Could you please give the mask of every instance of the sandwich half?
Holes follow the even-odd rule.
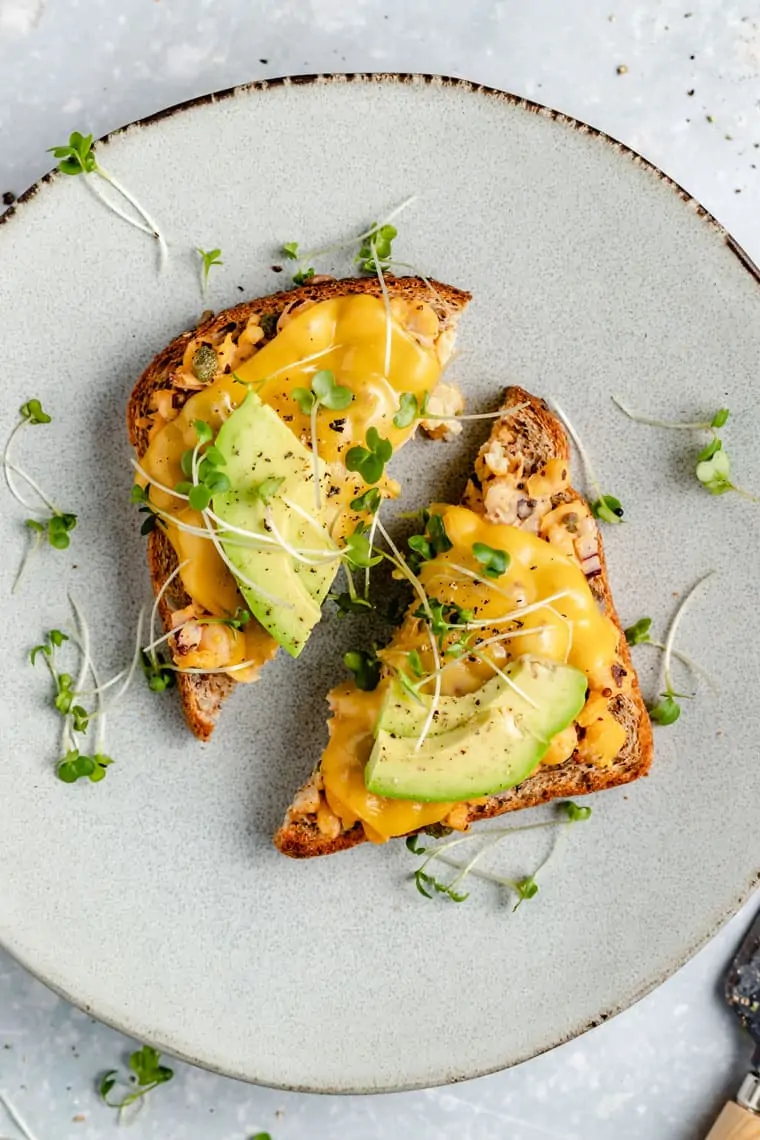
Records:
[[[425,515],[425,534],[410,542],[415,595],[404,620],[380,655],[380,679],[374,691],[360,691],[353,682],[342,684],[330,693],[329,742],[317,768],[295,797],[274,840],[280,852],[298,858],[334,853],[369,840],[377,843],[430,828],[468,829],[473,822],[559,798],[574,797],[625,783],[647,774],[652,758],[651,726],[612,597],[599,529],[587,502],[570,484],[568,440],[559,421],[542,401],[516,387],[507,389],[502,414],[479,453],[461,506],[433,505]]]
[[[127,411],[128,435],[137,455],[137,493],[156,521],[148,540],[148,563],[161,617],[187,723],[199,739],[209,738],[222,704],[237,682],[252,682],[280,645],[296,657],[307,642],[348,544],[361,553],[374,499],[398,495],[399,488],[387,474],[387,460],[426,421],[405,416],[402,428],[395,424],[403,395],[410,392],[429,415],[430,435],[446,436],[448,415],[460,410],[460,395],[439,380],[452,351],[457,321],[471,295],[446,284],[390,275],[385,278],[317,279],[295,289],[251,301],[202,320],[198,327],[177,337],[146,369],[132,392]]]

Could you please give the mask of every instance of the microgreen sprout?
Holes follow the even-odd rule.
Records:
[[[151,655],[147,651],[142,651],[141,658],[141,668],[151,691],[161,693],[174,686],[175,682],[174,672],[169,665],[155,654]]]
[[[359,523],[351,534],[346,537],[345,544],[342,553],[343,560],[349,569],[365,569],[379,564],[382,560],[382,554],[373,554],[373,548],[368,535],[366,527]]]
[[[361,475],[365,483],[372,484],[379,482],[382,477],[386,463],[391,457],[393,453],[393,447],[389,440],[381,437],[376,427],[372,426],[367,429],[365,440],[366,446],[355,446],[349,449],[346,454],[346,468]]]
[[[589,483],[596,496],[590,504],[594,517],[610,524],[618,524],[622,522],[624,512],[621,502],[614,496],[604,493],[596,476],[589,454],[582,443],[575,429],[559,406],[555,401],[549,400],[547,402],[560,420],[570,436],[578,451]]]
[[[280,251],[283,257],[289,260],[295,260],[301,262],[313,255],[306,254],[301,256],[298,249],[299,243],[295,242],[287,242],[282,245]],[[302,264],[293,276],[293,283],[298,286],[304,285],[315,276],[315,270],[313,266],[305,266]]]
[[[159,1063],[162,1055],[150,1046],[145,1045],[130,1055],[129,1060],[130,1077],[120,1082],[118,1070],[110,1070],[103,1075],[99,1084],[99,1093],[103,1102],[121,1113],[130,1106],[138,1103],[142,1104],[145,1096],[159,1086],[173,1079],[174,1073],[172,1069]],[[127,1092],[118,1102],[109,1098],[112,1090],[120,1083],[128,1087],[132,1085],[133,1091]]]
[[[314,374],[310,388],[297,387],[292,390],[292,396],[302,413],[310,417],[311,446],[314,470],[315,505],[318,512],[321,508],[321,503],[317,424],[317,417],[320,407],[330,410],[343,410],[350,405],[354,397],[350,388],[337,384],[333,371],[322,369]]]
[[[645,416],[628,408],[619,398],[612,396],[613,402],[628,418],[638,423],[671,430],[709,431],[712,436],[711,440],[697,455],[695,461],[695,475],[701,486],[712,495],[717,496],[733,491],[745,498],[756,501],[755,497],[735,485],[731,480],[731,463],[718,432],[726,423],[729,417],[729,409],[724,407],[718,409],[709,420],[690,422],[672,421]]]
[[[43,641],[30,651],[29,660],[33,666],[39,661],[43,661],[53,681],[51,704],[62,720],[61,740],[63,756],[56,764],[57,777],[64,783],[74,783],[80,779],[88,779],[93,783],[101,782],[113,760],[105,753],[105,738],[106,710],[102,702],[102,693],[121,682],[121,687],[111,702],[110,708],[123,696],[130,684],[136,667],[143,621],[142,613],[138,620],[135,653],[130,667],[118,673],[105,684],[101,684],[96,667],[90,652],[90,634],[83,612],[73,598],[69,598],[76,623],[76,635],[71,637],[59,629],[50,630]],[[80,667],[77,680],[70,673],[58,668],[57,652],[68,643],[79,651]],[[87,755],[75,738],[76,733],[84,737],[94,721],[97,725],[93,751]],[[81,702],[84,697],[95,697],[95,711],[88,711]],[[92,676],[95,688],[84,690],[88,675]]]
[[[362,244],[355,260],[361,272],[368,274],[376,274],[378,267],[385,272],[389,268],[392,257],[392,243],[399,233],[396,227],[390,224],[373,223],[369,231],[362,236]]]
[[[629,647],[649,642],[651,641],[650,632],[652,623],[652,619],[648,617],[643,617],[623,631]]]
[[[51,416],[45,412],[39,399],[29,399],[20,408],[20,419],[11,432],[4,448],[3,467],[5,482],[10,492],[19,504],[39,517],[27,517],[23,523],[32,536],[32,542],[23,558],[14,583],[13,590],[17,589],[31,558],[45,537],[50,546],[59,550],[67,549],[70,544],[70,533],[77,525],[77,515],[58,508],[35,480],[11,460],[12,445],[19,432],[27,426],[45,425],[51,422]],[[29,502],[19,490],[12,475],[19,476],[38,498],[39,503]]]
[[[527,401],[508,408],[502,408],[492,412],[466,414],[440,415],[429,411],[430,393],[424,392],[420,401],[413,392],[405,392],[400,395],[398,410],[393,418],[394,426],[400,429],[406,428],[416,421],[425,420],[447,422],[474,421],[498,419],[507,419],[530,405]]]
[[[354,589],[354,593],[348,592],[341,592],[337,594],[329,593],[328,598],[336,604],[338,611],[338,616],[343,617],[354,614],[361,613],[365,613],[375,608],[371,601],[367,598],[359,596]]]
[[[74,176],[81,175],[94,175],[107,183],[130,205],[142,221],[126,213],[99,192],[95,181],[86,178],[86,183],[112,212],[135,227],[155,238],[159,246],[160,265],[163,265],[169,254],[165,239],[155,222],[145,209],[130,192],[98,163],[94,150],[93,134],[84,136],[79,132],[72,132],[68,144],[49,148],[50,152],[59,160],[57,169],[64,174]]]
[[[376,513],[381,505],[382,499],[381,492],[375,487],[371,487],[350,502],[350,509],[362,513]]]
[[[259,499],[264,505],[268,506],[285,481],[285,477],[270,476],[262,480],[256,487],[254,492],[255,498]]]
[[[423,845],[417,835],[409,836],[406,841],[407,849],[415,855],[423,857],[423,861],[412,876],[417,890],[424,897],[429,899],[440,893],[455,903],[464,902],[470,894],[459,889],[469,874],[484,879],[510,891],[518,898],[512,910],[517,910],[523,901],[534,898],[540,889],[536,876],[556,851],[557,829],[587,820],[591,814],[591,808],[568,801],[557,804],[555,817],[546,822],[502,829],[481,833],[470,833],[447,840],[435,846]],[[555,839],[548,854],[532,874],[518,878],[507,878],[482,869],[478,864],[482,857],[504,840],[518,833],[547,829],[553,830]],[[448,852],[478,839],[481,845],[468,862],[462,863],[450,856]],[[460,872],[448,881],[440,881],[428,868],[437,860]]]
[[[663,669],[664,687],[658,700],[649,705],[649,717],[656,723],[664,726],[672,724],[680,717],[681,709],[678,699],[687,699],[687,695],[676,692],[672,676],[672,658],[674,654],[675,637],[686,608],[698,589],[713,576],[714,572],[710,572],[702,577],[687,593],[680,602],[672,619],[663,649]]]
[[[206,511],[214,495],[230,491],[231,483],[228,476],[218,469],[226,465],[226,459],[218,447],[212,443],[214,430],[204,421],[196,420],[193,425],[197,435],[197,442],[194,448],[184,451],[181,460],[181,469],[190,481],[182,481],[174,488],[181,494],[186,494],[190,507],[200,512]]]
[[[510,556],[506,551],[491,547],[483,542],[475,542],[472,547],[472,551],[475,558],[484,568],[485,575],[490,578],[497,578],[503,576],[510,564]]]
[[[651,638],[650,633],[652,618],[644,617],[625,629],[624,634],[629,647],[644,645],[660,651],[665,651],[665,645],[661,642]],[[716,684],[708,672],[689,656],[673,647],[672,656],[682,662],[690,671],[703,677],[714,691],[718,691]]]
[[[202,295],[205,299],[208,287],[208,279],[210,271],[213,266],[221,266],[224,264],[221,258],[222,249],[215,249],[207,251],[197,247],[197,252],[201,260],[201,287]]]
[[[450,631],[467,625],[473,619],[473,611],[462,608],[454,603],[442,602],[433,597],[429,597],[427,609],[420,607],[414,611],[413,616],[428,622],[431,630],[441,647],[444,639]]]
[[[401,430],[411,425],[419,416],[419,403],[417,398],[412,392],[403,392],[399,399],[399,408],[393,418],[394,425]]]
[[[381,669],[381,663],[374,649],[372,651],[356,650],[346,652],[343,659],[346,667],[353,675],[357,688],[363,691],[372,691],[376,689],[380,681]]]

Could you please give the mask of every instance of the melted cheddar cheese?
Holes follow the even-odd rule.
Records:
[[[526,653],[569,663],[587,674],[589,689],[587,701],[575,725],[555,736],[542,764],[560,764],[577,752],[579,759],[602,766],[611,763],[625,742],[626,732],[609,709],[611,697],[627,685],[625,670],[617,669],[619,629],[601,612],[577,561],[540,537],[517,527],[492,523],[464,507],[440,506],[430,509],[441,516],[452,548],[422,565],[418,575],[429,598],[473,612],[466,629],[448,631],[441,642],[441,658],[447,666],[441,676],[441,693],[451,697],[475,691],[507,662]],[[425,621],[415,616],[416,602],[382,656],[387,671],[377,690],[368,694],[344,685],[331,695],[334,716],[330,723],[330,739],[320,767],[327,804],[346,827],[360,820],[369,839],[379,842],[440,821],[454,827],[466,827],[466,813],[460,805],[384,799],[367,791],[363,771],[373,743],[374,725],[393,669],[409,670],[408,653],[417,650],[427,674],[436,669]],[[510,555],[507,571],[496,579],[487,579],[471,548],[479,542]],[[459,658],[446,658],[446,651],[464,634],[468,640],[467,651]],[[549,528],[559,523],[556,511]],[[433,682],[428,682],[424,691],[433,692]]]
[[[355,526],[360,517],[349,509],[349,502],[365,489],[362,478],[345,470],[345,452],[352,446],[364,443],[368,428],[373,426],[398,449],[413,434],[416,424],[400,430],[393,423],[401,392],[412,392],[420,398],[435,388],[449,344],[434,311],[427,303],[393,299],[390,304],[391,321],[381,298],[360,294],[300,306],[299,312],[281,316],[278,334],[261,348],[256,347],[265,335],[254,317],[235,342],[229,332],[216,348],[220,372],[205,386],[191,375],[192,357],[201,342],[193,339],[186,348],[182,374],[174,385],[195,390],[178,412],[172,405],[171,392],[157,393],[149,446],[140,463],[150,484],[150,502],[165,519],[167,536],[183,566],[180,580],[196,606],[197,615],[230,616],[242,602],[235,579],[209,539],[189,532],[176,524],[204,528],[201,515],[151,482],[171,488],[184,479],[180,464],[182,454],[198,442],[194,421],[206,421],[215,433],[245,397],[248,385],[254,385],[261,400],[272,407],[304,445],[311,446],[310,418],[302,413],[292,394],[295,387],[310,387],[314,372],[329,368],[339,385],[350,388],[355,398],[344,412],[321,408],[317,417],[317,447],[320,458],[328,465],[331,478],[322,519],[338,540]],[[202,648],[191,648],[182,655],[182,666],[197,668],[222,668],[248,660],[261,664],[274,654],[277,644],[254,621],[231,638],[217,637]],[[385,476],[378,486],[387,497],[398,495],[398,485]],[[257,665],[230,674],[240,681],[255,679]],[[386,337],[390,335],[390,367],[385,375]]]

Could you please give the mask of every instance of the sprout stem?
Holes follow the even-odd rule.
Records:
[[[165,239],[158,226],[142,205],[138,201],[114,176],[107,172],[98,164],[96,168],[97,173],[128,201],[149,226],[159,245],[159,267],[163,269],[168,259],[168,247]]]
[[[663,660],[663,669],[666,692],[670,694],[674,693],[671,671],[671,662],[676,634],[685,611],[689,603],[699,588],[708,580],[715,575],[716,571],[710,571],[697,581],[681,600],[671,622],[664,647]]]
[[[613,402],[629,419],[645,425],[674,430],[714,430],[711,422],[677,422],[648,417],[637,412],[631,410],[617,397],[613,395],[611,398]]]
[[[546,402],[563,424],[577,449],[586,473],[587,478],[595,492],[596,498],[600,499],[604,498],[600,483],[597,478],[589,455],[582,443],[575,429],[556,401],[547,398]]]

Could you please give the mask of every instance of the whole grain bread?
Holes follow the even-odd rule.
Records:
[[[195,393],[177,383],[177,375],[189,344],[198,340],[216,343],[229,334],[234,343],[252,316],[258,316],[267,333],[257,347],[261,347],[276,334],[277,321],[286,313],[295,313],[301,305],[354,294],[382,295],[377,277],[337,279],[324,277],[315,279],[302,286],[241,303],[217,314],[204,314],[197,326],[181,334],[156,356],[141,375],[132,392],[127,407],[127,427],[130,441],[140,460],[149,446],[152,403],[155,392],[171,390],[173,407],[178,408]],[[177,672],[177,684],[188,726],[199,739],[206,740],[210,737],[224,701],[237,685],[229,675],[221,673],[191,674]],[[433,308],[442,325],[453,328],[458,316],[470,300],[470,293],[437,281],[426,281],[417,277],[397,277],[387,274],[386,285],[389,297],[425,302]],[[158,528],[149,535],[148,562],[153,591],[157,597],[177,565],[175,552],[164,533]],[[190,604],[191,599],[176,576],[163,594],[159,607],[165,630],[169,630],[171,613]],[[276,643],[272,642],[270,657],[276,652]]]
[[[618,655],[631,683],[629,691],[612,696],[608,708],[626,730],[625,744],[612,763],[604,768],[579,759],[577,753],[560,765],[541,767],[520,784],[469,807],[468,824],[559,798],[575,797],[624,784],[647,774],[653,755],[652,727],[631,661],[630,652],[613,602],[601,536],[595,523],[598,566],[588,578],[589,585],[602,611],[614,622],[619,631]],[[502,411],[515,410],[507,417],[496,420],[491,435],[480,451],[463,497],[462,504],[492,521],[521,526],[528,524],[519,511],[512,517],[508,503],[514,501],[515,481],[514,474],[496,474],[487,459],[496,447],[502,455],[519,460],[524,478],[540,472],[551,459],[569,460],[569,443],[561,423],[544,402],[518,387],[507,388]],[[332,835],[319,827],[317,811],[304,810],[324,799],[319,767],[298,792],[273,840],[282,853],[298,859],[329,854],[355,846],[367,840],[361,822]],[[551,503],[582,501],[580,493],[569,487]]]

